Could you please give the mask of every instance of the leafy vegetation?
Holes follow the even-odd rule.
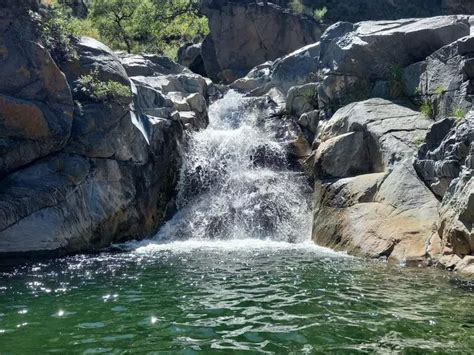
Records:
[[[403,96],[404,94],[403,69],[400,65],[394,65],[390,67],[389,74],[390,96],[393,98],[399,98]]]
[[[420,108],[420,112],[427,118],[432,119],[434,118],[434,107],[433,102],[429,99],[422,101]]]
[[[327,7],[325,5],[324,7],[319,9],[315,9],[313,13],[313,17],[319,22],[322,22],[328,11]]]
[[[101,81],[98,77],[98,71],[96,70],[89,74],[81,76],[77,81],[77,87],[75,90],[76,93],[95,101],[102,101],[111,102],[119,104],[127,104],[132,95],[130,87],[114,81],[109,80],[107,81]]]
[[[130,53],[149,52],[165,54],[174,59],[180,46],[186,42],[194,41],[203,39],[208,33],[207,19],[198,13],[199,0],[93,0],[88,16],[84,20],[72,16],[69,2],[65,0],[47,0],[50,10],[42,22],[41,29],[42,40],[56,59],[65,60],[71,57],[72,42],[75,37],[85,36],[92,37],[106,44],[115,50],[124,50]]]
[[[186,42],[202,38],[208,33],[207,20],[198,14],[198,2],[194,0],[94,0],[89,17],[96,26],[101,37],[112,48],[125,50],[130,53],[135,52],[156,52],[161,53],[177,51],[180,45]]]
[[[456,107],[455,109],[454,107],[453,113],[452,113],[457,122],[460,122],[465,119],[465,118],[467,114],[466,110],[465,110],[461,107]]]
[[[323,8],[315,9],[314,10],[311,8],[302,3],[301,0],[292,0],[289,5],[293,12],[298,14],[310,16],[312,17],[319,22],[322,22],[328,11],[327,7],[324,6]]]
[[[419,147],[424,144],[425,141],[424,138],[420,137],[416,137],[414,141],[414,142],[416,146],[416,147],[420,148]]]
[[[46,12],[42,19],[36,13],[31,13],[35,21],[38,25],[38,34],[43,44],[49,51],[56,62],[64,62],[76,56],[75,52],[72,45],[74,38],[74,33],[72,23],[69,19],[64,9],[53,1],[50,5],[50,11]]]
[[[446,90],[442,87],[440,86],[436,88],[434,92],[437,95],[441,96],[445,94],[446,92]]]

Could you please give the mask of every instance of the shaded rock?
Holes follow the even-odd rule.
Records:
[[[178,55],[178,63],[188,68],[195,73],[203,76],[207,76],[207,75],[202,55],[201,54],[201,44],[188,43],[183,46],[179,48]]]
[[[108,47],[102,43],[92,38],[86,37],[82,37],[74,46],[78,54],[77,58],[61,64],[61,69],[66,75],[70,83],[74,82],[83,75],[87,75],[94,71],[97,71],[99,81],[114,81],[128,86],[130,83],[128,76],[118,56]]]
[[[316,177],[325,178],[340,178],[354,176],[374,172],[373,163],[369,157],[370,151],[363,132],[350,132],[327,140],[321,143],[316,152],[314,173]]]
[[[469,148],[474,140],[474,122],[471,114],[462,122],[458,125],[454,125],[455,121],[451,119],[442,120],[434,124],[426,136],[425,143],[420,149],[418,153],[418,157],[415,163],[415,167],[419,175],[439,198],[443,198],[451,182],[460,175],[461,171],[466,168],[471,170],[470,163],[472,153]]]
[[[270,3],[266,7],[256,3],[250,4],[230,3],[203,5],[203,10],[209,20],[210,34],[212,42],[203,43],[203,58],[207,73],[213,80],[216,76],[221,81],[229,83],[243,76],[253,67],[269,60],[273,60],[308,44],[317,42],[322,33],[322,26],[312,19],[295,15],[289,11]],[[213,46],[215,54],[209,53]]]
[[[65,78],[46,49],[38,43],[24,6],[30,6],[25,2],[8,8],[9,11],[0,11],[0,27],[2,31],[0,37],[0,100],[0,177],[51,153],[58,151],[65,146],[71,130],[73,107],[71,92]],[[20,36],[23,40],[19,41]]]
[[[304,113],[314,110],[318,108],[318,102],[317,95],[318,85],[313,83],[305,84],[306,85],[292,87],[289,91],[287,96],[286,103],[286,108],[289,114],[294,115],[299,117]]]

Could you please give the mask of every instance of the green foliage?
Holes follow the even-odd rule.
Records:
[[[43,44],[48,50],[53,58],[57,62],[63,62],[75,57],[76,54],[72,44],[74,39],[71,24],[67,12],[60,6],[54,3],[50,7],[50,11],[45,12],[44,17],[39,22],[39,29],[38,34]]]
[[[437,95],[441,96],[445,94],[446,92],[446,91],[443,87],[439,86],[441,87],[437,87],[434,92]]]
[[[301,0],[292,0],[290,4],[289,5],[293,12],[297,13],[298,14],[305,14],[306,12],[306,8],[304,4],[302,4]]]
[[[132,93],[130,87],[114,81],[101,81],[98,77],[98,71],[96,70],[87,75],[82,75],[77,81],[77,87],[74,92],[88,98],[100,102],[110,102],[120,104],[128,104],[129,100],[132,96]]]
[[[465,118],[467,114],[466,110],[465,110],[461,107],[456,107],[453,111],[452,113],[457,122],[460,122],[465,119]]]
[[[398,98],[403,97],[404,93],[403,70],[401,66],[397,65],[394,65],[390,67],[389,74],[390,96],[393,98]]]
[[[315,9],[314,10],[302,3],[301,0],[292,0],[289,5],[290,9],[295,13],[297,14],[304,15],[312,17],[319,22],[322,22],[328,11],[327,7],[324,6],[323,8]]]
[[[432,101],[428,99],[429,100],[426,100],[422,101],[420,108],[420,112],[427,118],[432,119],[434,118],[434,106]]]
[[[419,147],[424,144],[425,141],[424,138],[420,137],[416,137],[414,141],[414,142],[417,148],[418,147]]]
[[[111,48],[125,50],[129,52],[145,52],[172,53],[174,58],[176,51],[183,43],[203,38],[208,32],[207,19],[198,14],[198,2],[193,0],[95,0],[91,9],[90,18],[96,26],[101,37]]]
[[[327,7],[325,6],[322,8],[314,10],[313,15],[313,16],[318,22],[322,22],[328,11]]]

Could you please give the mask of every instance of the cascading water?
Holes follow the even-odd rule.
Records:
[[[290,170],[288,166],[286,145],[288,138],[278,133],[274,120],[270,118],[273,108],[261,99],[247,98],[231,90],[221,99],[211,105],[209,111],[210,123],[207,129],[194,133],[189,142],[182,166],[177,199],[178,213],[158,233],[154,240],[165,241],[179,239],[197,239],[201,240],[218,239],[261,239],[290,242],[301,242],[309,240],[311,220],[308,198],[308,187],[305,178],[300,174]]]

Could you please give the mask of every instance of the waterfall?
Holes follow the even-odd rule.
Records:
[[[181,169],[177,198],[178,212],[159,232],[154,239],[159,241],[198,239],[196,240],[257,239],[290,242],[304,242],[310,239],[311,218],[308,185],[304,175],[289,169],[286,146],[289,138],[278,130],[279,125],[271,117],[274,107],[262,98],[247,98],[231,90],[221,99],[212,104],[209,109],[209,125],[207,129],[193,133],[187,146]]]

